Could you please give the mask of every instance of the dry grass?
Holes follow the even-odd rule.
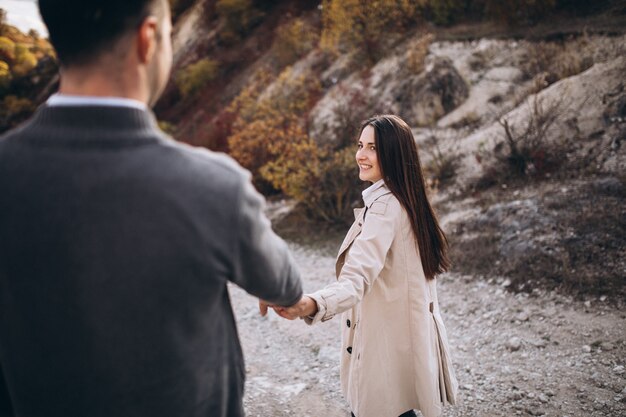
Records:
[[[428,33],[411,42],[406,53],[406,62],[408,71],[413,74],[420,74],[424,69],[425,59],[429,52],[429,47],[434,39],[434,34]]]

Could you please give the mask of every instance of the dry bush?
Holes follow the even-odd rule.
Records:
[[[178,71],[175,78],[175,82],[183,97],[187,98],[193,95],[210,82],[217,78],[219,71],[219,66],[217,61],[208,58],[204,58]]]
[[[276,58],[280,67],[291,64],[304,55],[316,47],[319,40],[317,29],[300,18],[297,18],[279,27],[276,31],[273,47]]]
[[[386,37],[394,33],[402,33],[409,26],[415,22],[418,10],[416,2],[409,0],[377,0],[373,1],[359,0],[324,0],[322,11],[323,28],[322,32],[321,45],[323,49],[334,52],[363,52],[370,61],[375,62],[383,55],[385,46],[381,41],[381,33],[385,33]]]
[[[224,18],[224,24],[219,34],[220,40],[227,44],[231,44],[240,40],[249,32],[251,28],[259,22],[264,14],[254,7],[252,0],[218,0],[215,7],[218,15]]]
[[[455,145],[443,150],[441,144],[441,140],[435,131],[432,129],[429,135],[425,142],[426,146],[423,148],[424,152],[430,156],[430,162],[426,165],[425,170],[429,177],[429,181],[431,188],[440,188],[449,185],[454,178],[459,164],[459,149],[457,144],[456,138],[453,138]]]
[[[307,116],[321,88],[314,74],[295,76],[288,67],[268,88],[263,88],[269,81],[249,86],[230,104],[231,114],[236,114],[228,144],[230,154],[253,173],[253,180],[258,189],[266,194],[279,191],[297,200],[306,210],[311,217],[329,222],[344,221],[350,216],[351,206],[360,193],[358,177],[354,160],[354,136],[350,135],[349,145],[337,144],[318,145],[308,134],[306,127]]]
[[[29,99],[23,98],[13,95],[7,95],[0,103],[0,134],[15,127],[20,123],[28,118],[35,111],[35,106]]]
[[[318,95],[321,88],[318,81],[312,74],[294,77],[291,68],[287,68],[272,85],[271,91],[265,92],[261,85],[252,86],[244,90],[230,105],[231,112],[237,114],[232,126],[232,132],[228,139],[228,146],[230,154],[243,166],[252,172],[255,184],[261,191],[270,192],[276,188],[271,184],[277,182],[274,178],[267,179],[261,173],[261,169],[267,164],[280,156],[282,143],[294,140],[293,145],[301,143],[290,136],[304,129],[306,114],[312,105],[312,98]],[[276,166],[274,166],[272,172],[276,172]]]
[[[582,37],[575,40],[570,40],[564,43],[560,42],[548,42],[544,41],[529,44],[528,48],[526,61],[522,63],[522,70],[527,79],[531,79],[540,76],[546,81],[548,85],[565,78],[579,74],[592,66],[594,62],[592,55],[592,51],[587,48],[588,44],[586,37]]]
[[[428,0],[427,2],[429,11],[432,19],[437,25],[448,25],[455,22],[459,16],[463,16],[465,13],[466,5],[464,0]]]
[[[416,40],[410,43],[406,55],[406,65],[411,74],[420,74],[424,69],[425,59],[429,52],[429,47],[434,39],[434,35],[430,33],[427,33]]]
[[[523,24],[532,23],[543,18],[556,9],[557,4],[557,0],[528,0],[524,1],[514,0],[485,0],[484,15],[497,21],[511,25],[514,24]]]
[[[528,101],[529,110],[527,119],[518,126],[512,125],[509,119],[503,118],[498,121],[502,128],[502,139],[497,142],[491,151],[482,147],[476,155],[476,159],[483,167],[483,175],[477,184],[478,188],[485,188],[500,182],[508,180],[542,176],[554,169],[562,162],[553,151],[559,148],[558,144],[549,142],[548,136],[557,121],[564,116],[565,111],[561,100],[553,100],[549,104],[535,95],[532,100]]]

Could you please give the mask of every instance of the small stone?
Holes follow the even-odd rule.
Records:
[[[528,393],[527,396],[529,399],[533,399],[535,398],[535,394],[531,392],[532,393]]]
[[[582,351],[586,353],[590,353],[592,349],[591,348],[589,345],[583,345],[582,347]]]
[[[515,316],[515,320],[522,322],[525,322],[529,320],[529,316],[527,312],[523,311],[524,312],[521,312]]]
[[[615,347],[612,343],[608,342],[602,342],[600,345],[601,350],[606,351],[610,351],[614,349]]]
[[[586,301],[585,300],[584,305],[586,308],[590,308],[591,307],[591,303],[590,301]]]
[[[533,345],[538,348],[545,348],[547,345],[547,341],[543,339],[538,339],[540,340],[534,341],[532,343]]]
[[[471,384],[465,384],[461,387],[464,389],[470,391],[474,389],[473,385]]]
[[[512,352],[517,351],[521,348],[521,342],[520,338],[516,337],[511,337],[506,343],[506,348]]]
[[[624,372],[624,366],[620,365],[617,366],[613,368],[613,372],[619,375],[623,374]]]
[[[538,399],[543,403],[547,403],[548,401],[548,400],[547,396],[543,394],[539,394]]]
[[[523,397],[521,393],[517,391],[513,392],[508,395],[508,399],[511,401],[518,401],[522,399]]]
[[[601,302],[602,302],[606,301],[607,297],[606,295],[603,295],[599,298]]]

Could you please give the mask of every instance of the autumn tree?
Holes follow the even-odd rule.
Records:
[[[279,27],[276,31],[275,37],[273,45],[274,53],[277,58],[279,66],[289,65],[316,47],[319,40],[318,30],[300,18],[297,18]]]
[[[410,23],[414,22],[418,11],[418,7],[424,0],[417,1],[405,0],[323,0],[323,27],[321,45],[324,49],[337,52],[363,51],[371,60],[377,60],[384,46],[381,42],[381,34],[386,34],[403,31]]]

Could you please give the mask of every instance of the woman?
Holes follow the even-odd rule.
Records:
[[[355,220],[340,248],[336,264],[337,280],[320,291],[306,295],[295,305],[287,308],[274,306],[275,312],[288,319],[302,317],[310,324],[328,320],[342,312],[341,386],[355,417],[380,417],[415,416],[414,409],[419,409],[425,417],[439,416],[446,401],[454,405],[457,386],[448,351],[446,332],[439,312],[435,276],[448,270],[447,241],[427,198],[425,183],[413,135],[406,123],[397,116],[383,115],[366,120],[362,125],[356,155],[360,179],[374,183],[363,192],[365,208],[355,210]],[[262,313],[267,307],[261,304]]]

